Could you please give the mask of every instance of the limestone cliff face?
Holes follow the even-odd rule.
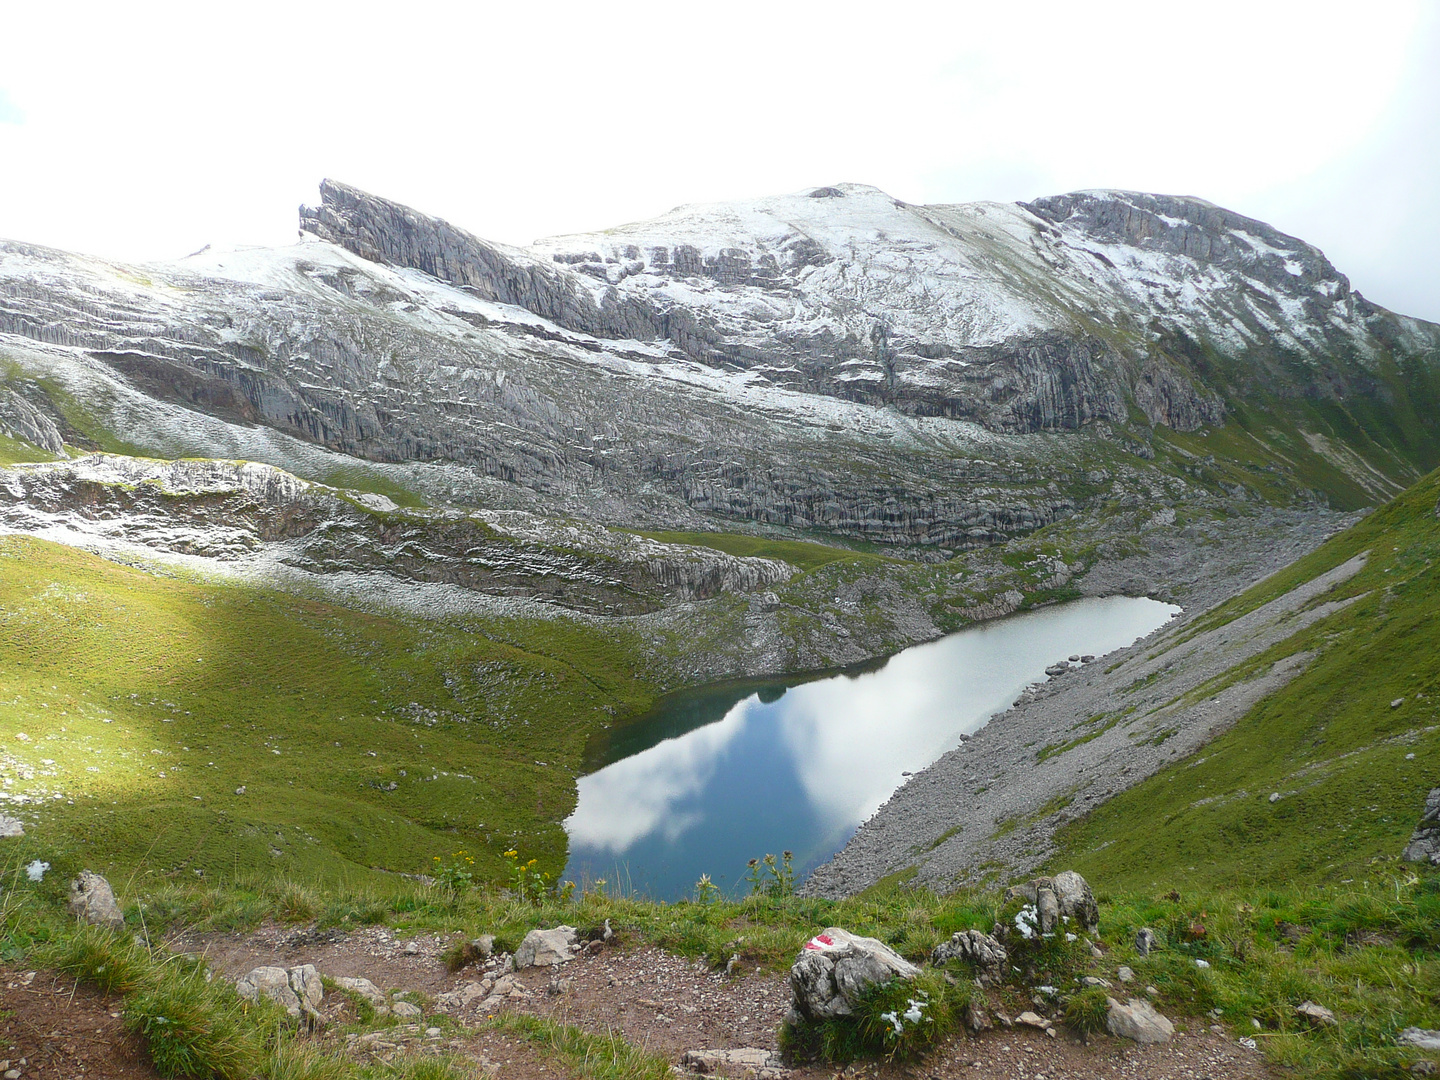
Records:
[[[489,595],[537,599],[589,614],[634,615],[680,601],[705,599],[729,592],[750,592],[786,581],[795,571],[779,560],[735,557],[710,549],[662,543],[593,526],[559,522],[521,513],[493,514],[401,510],[383,496],[342,494],[267,465],[213,460],[162,461],[98,453],[65,462],[0,468],[0,526],[45,535],[47,530],[223,561],[275,562],[318,574],[380,574],[399,581],[449,584]]]

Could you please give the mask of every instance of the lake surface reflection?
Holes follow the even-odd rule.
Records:
[[[911,649],[870,667],[802,683],[795,680],[715,687],[668,698],[651,716],[597,739],[586,752],[593,772],[580,778],[578,808],[566,823],[571,853],[565,876],[580,882],[599,878],[660,900],[689,896],[702,872],[727,892],[740,892],[749,858],[791,849],[798,880],[836,852],[905,779],[903,773],[921,770],[1011,702],[1026,685],[1044,680],[1044,668],[1075,653],[1098,655],[1126,646],[1167,622],[1180,608],[1144,598],[1115,597],[1082,600],[976,626]]]

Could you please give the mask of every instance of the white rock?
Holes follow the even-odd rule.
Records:
[[[409,1002],[401,1000],[397,1000],[391,1003],[391,1009],[396,1016],[405,1019],[413,1019],[421,1017],[424,1011],[419,1007]]]
[[[1117,979],[1123,983],[1128,983],[1133,981],[1135,977],[1132,969],[1127,966],[1120,966],[1117,971]]]
[[[1107,1028],[1112,1035],[1131,1039],[1140,1043],[1167,1043],[1174,1035],[1173,1024],[1144,1000],[1131,997],[1124,1005],[1113,998],[1108,998]]]
[[[576,929],[572,927],[562,925],[549,930],[534,929],[528,933],[514,955],[514,965],[518,969],[535,966],[554,966],[568,962],[575,956]]]
[[[5,815],[0,815],[0,838],[19,838],[24,836],[23,822],[18,819]]]
[[[1301,1017],[1326,1026],[1337,1024],[1337,1020],[1332,1011],[1327,1008],[1307,1000],[1295,1008],[1295,1012]]]
[[[1410,1027],[1403,1030],[1396,1039],[1400,1045],[1407,1045],[1426,1050],[1440,1050],[1440,1030],[1423,1029],[1416,1027]]]
[[[704,1075],[721,1074],[728,1076],[750,1077],[756,1080],[779,1080],[787,1074],[783,1059],[777,1054],[769,1050],[758,1048],[745,1047],[725,1050],[688,1050],[680,1059],[681,1068]]]
[[[244,1000],[257,1001],[262,995],[278,1003],[292,1017],[315,1015],[323,997],[323,986],[320,975],[314,965],[305,964],[286,969],[275,966],[263,966],[253,969],[236,982],[236,994]]]
[[[323,1000],[323,985],[320,974],[314,965],[306,964],[289,968],[287,973],[289,984],[299,1000],[303,1009],[316,1009]]]
[[[363,978],[340,977],[333,980],[340,988],[359,995],[375,1006],[383,1006],[387,1004],[387,999],[384,993],[369,979]]]
[[[253,969],[236,982],[236,994],[244,1000],[257,1002],[262,995],[276,1001],[291,1017],[299,1017],[301,1010],[300,1000],[291,985],[288,970],[275,966],[262,966]]]

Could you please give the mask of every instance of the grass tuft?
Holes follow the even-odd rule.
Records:
[[[158,1072],[166,1078],[220,1078],[224,1080],[249,1080],[256,1064],[267,1057],[266,1029],[250,1020],[248,1007],[237,998],[231,985],[222,981],[207,982],[204,968],[196,964],[187,971],[176,964],[168,964],[165,976],[147,984],[126,999],[124,1012],[127,1025],[144,1039],[150,1056]]]
[[[1063,1014],[1066,1025],[1072,1029],[1083,1034],[1092,1034],[1105,1030],[1109,1011],[1109,994],[1103,987],[1089,987],[1071,995],[1065,1000]]]

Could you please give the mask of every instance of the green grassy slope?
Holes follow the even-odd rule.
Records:
[[[0,775],[6,792],[39,797],[40,834],[89,854],[97,869],[192,877],[281,872],[316,881],[368,875],[370,868],[413,873],[462,847],[475,854],[486,877],[501,872],[500,852],[515,845],[557,870],[566,853],[560,821],[574,806],[573,780],[587,735],[612,718],[644,710],[655,692],[635,677],[634,647],[623,630],[589,631],[569,620],[441,622],[382,617],[254,588],[164,579],[37,539],[0,539]]]
[[[646,531],[637,534],[664,543],[708,547],[739,557],[755,557],[782,560],[803,571],[808,571],[838,561],[869,567],[881,565],[888,561],[885,557],[809,541],[779,539],[735,533],[703,531]]]
[[[1340,881],[1359,876],[1369,863],[1396,860],[1418,819],[1427,791],[1440,783],[1434,762],[1440,757],[1440,579],[1435,563],[1440,560],[1439,471],[1283,572],[1259,584],[1202,619],[1197,629],[1225,623],[1362,552],[1369,552],[1366,569],[1325,596],[1325,601],[1353,598],[1353,602],[1261,656],[1251,667],[1257,670],[1284,656],[1313,651],[1316,657],[1291,684],[1262,701],[1227,734],[1062,830],[1054,866],[1064,864],[1112,887],[1148,888],[1161,881],[1205,885]]]

